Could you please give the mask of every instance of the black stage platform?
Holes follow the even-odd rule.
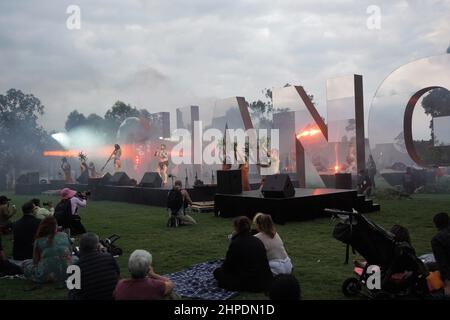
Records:
[[[353,207],[360,212],[370,212],[379,210],[381,206],[373,204],[371,200],[367,200],[362,196],[358,195],[356,190],[332,189],[315,189],[295,188],[295,196],[288,198],[264,198],[259,190],[249,191],[234,195],[226,194],[216,194],[214,199],[215,201],[215,215],[223,217],[247,216],[252,219],[256,213],[260,212],[270,214],[276,223],[283,224],[287,221],[299,221],[312,219],[325,216],[323,210],[326,208],[333,208],[343,210],[352,210]]]
[[[36,195],[51,191],[59,190],[66,187],[78,191],[91,191],[91,195],[90,200],[99,201],[115,201],[166,207],[167,203],[167,196],[170,188],[150,188],[130,186],[118,186],[91,184],[66,184],[58,181],[58,183],[42,184],[16,184],[15,193],[19,195]],[[213,201],[217,186],[215,185],[205,185],[187,188],[193,202],[208,201]]]
[[[378,211],[381,207],[362,196],[357,194],[356,190],[332,189],[312,189],[296,188],[294,197],[281,199],[273,198],[264,198],[258,188],[257,184],[250,185],[254,190],[235,195],[216,193],[217,185],[209,185],[187,188],[193,202],[214,201],[214,209],[216,216],[225,217],[233,217],[245,215],[251,218],[258,212],[270,213],[278,224],[294,220],[307,220],[323,216],[323,208],[334,208],[344,210],[349,210],[353,208],[363,213]],[[166,207],[169,188],[149,188],[129,186],[121,186],[101,185],[94,183],[86,184],[66,184],[60,181],[47,184],[16,184],[15,194],[33,196],[47,192],[56,192],[65,187],[80,191],[91,190],[90,200],[99,201],[117,201],[162,207]]]

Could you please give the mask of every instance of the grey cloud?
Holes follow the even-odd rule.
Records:
[[[312,0],[300,1],[288,0],[275,2],[267,0],[216,1],[202,0],[147,1],[143,0],[122,1],[116,0],[97,2],[83,0],[76,3],[81,6],[82,30],[70,31],[65,28],[66,7],[73,1],[34,1],[1,1],[0,6],[0,53],[2,60],[0,67],[0,92],[15,87],[31,92],[41,98],[47,109],[45,126],[54,129],[61,129],[68,113],[75,108],[86,113],[96,112],[101,115],[118,99],[153,111],[172,110],[179,106],[204,103],[203,107],[210,107],[214,99],[237,95],[245,96],[250,100],[261,97],[261,89],[290,83],[302,85],[315,96],[324,115],[326,103],[325,87],[327,78],[353,73],[364,74],[366,109],[377,87],[388,74],[401,65],[421,57],[442,53],[448,45],[449,22],[446,14],[450,9],[450,1],[352,1],[348,0],[320,1]],[[368,30],[366,26],[366,7],[372,4],[379,4],[382,15],[382,30]]]

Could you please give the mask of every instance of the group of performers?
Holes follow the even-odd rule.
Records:
[[[101,168],[100,172],[97,172],[95,165],[92,161],[87,165],[87,155],[82,152],[80,152],[78,156],[80,163],[80,171],[82,176],[87,170],[89,178],[97,178],[101,177],[104,169],[112,159],[115,172],[120,171],[122,166],[121,161],[122,154],[122,150],[119,144],[115,144],[114,149],[110,156],[103,167]],[[164,185],[166,185],[168,181],[168,174],[167,174],[169,163],[169,155],[166,149],[166,145],[161,143],[160,149],[153,154],[158,157],[158,165],[156,170],[160,175]],[[63,173],[64,177],[64,181],[67,183],[73,183],[72,173],[71,166],[67,158],[63,157],[61,160],[61,165],[60,167]]]
[[[113,151],[103,167],[101,168],[100,172],[97,171],[95,166],[92,161],[87,164],[87,155],[82,152],[79,153],[81,175],[88,171],[88,176],[91,178],[101,178],[103,171],[109,162],[113,159],[113,165],[116,172],[121,170],[122,166],[121,162],[122,152],[121,146],[115,143]],[[162,180],[164,186],[166,186],[168,182],[169,153],[168,152],[165,144],[161,144],[158,150],[153,155],[158,158],[158,163],[156,169]],[[250,190],[249,175],[249,168],[248,155],[240,155],[236,149],[235,151],[235,162],[239,162],[237,165],[237,169],[241,171],[243,192]],[[262,172],[265,171],[271,171],[274,167],[278,172],[279,165],[279,161],[276,155],[274,151],[270,152],[268,150],[267,154],[269,162],[265,164],[259,164],[262,176],[267,175]],[[64,174],[64,181],[67,183],[73,183],[71,168],[67,158],[65,156],[61,161],[61,169]],[[232,169],[231,161],[224,161],[222,168],[222,170],[228,170]],[[274,159],[276,163],[271,163]],[[271,172],[268,174],[273,174],[276,172]]]

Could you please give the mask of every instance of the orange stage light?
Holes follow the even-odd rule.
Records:
[[[311,137],[316,135],[320,133],[322,131],[319,129],[308,129],[310,130],[305,130],[297,134],[297,139],[299,139],[303,137]]]
[[[43,156],[48,157],[78,157],[79,153],[79,151],[77,150],[55,150],[53,151],[45,151],[43,152]]]

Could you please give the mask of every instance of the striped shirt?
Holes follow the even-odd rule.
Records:
[[[81,256],[79,260],[76,264],[80,267],[81,277],[81,290],[73,290],[70,294],[75,300],[109,300],[113,299],[113,292],[116,286],[120,274],[120,270],[116,261],[112,255],[108,253],[92,252]]]

